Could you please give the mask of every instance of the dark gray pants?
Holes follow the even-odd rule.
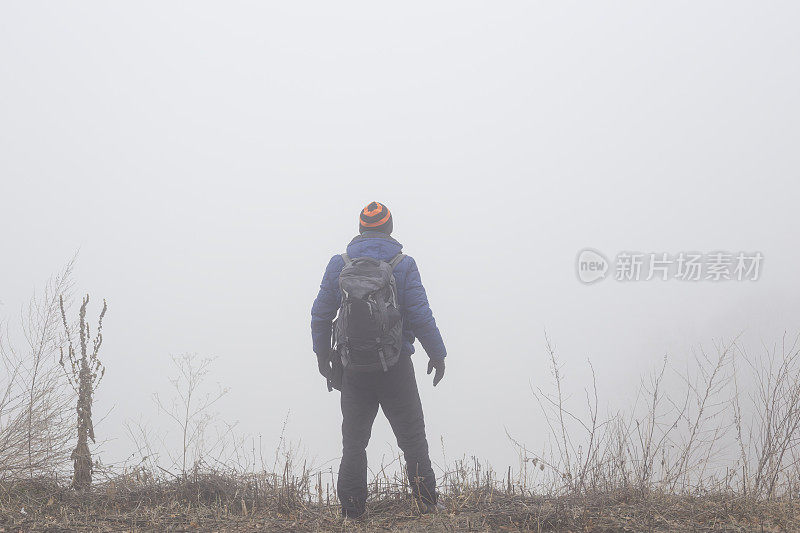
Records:
[[[367,494],[367,464],[366,449],[379,405],[390,423],[400,448],[404,453],[409,482],[413,493],[427,503],[436,503],[435,476],[432,470],[425,430],[423,413],[411,358],[407,356],[401,356],[399,361],[386,372],[353,372],[345,369],[341,394],[343,454],[338,476],[338,494],[344,513],[356,516],[364,511]]]

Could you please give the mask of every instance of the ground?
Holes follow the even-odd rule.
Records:
[[[383,531],[392,532],[429,531],[773,531],[800,531],[800,503],[796,500],[778,500],[759,502],[723,495],[686,496],[648,495],[599,495],[575,497],[541,497],[497,492],[473,491],[443,498],[445,509],[437,514],[420,516],[412,500],[399,494],[371,501],[369,517],[358,521],[342,521],[334,502],[291,499],[291,495],[259,500],[229,498],[208,502],[208,494],[197,493],[194,503],[184,494],[155,490],[122,491],[96,488],[85,494],[62,488],[7,491],[0,501],[0,532],[35,531],[57,532],[76,531],[207,531],[230,532],[253,531]]]

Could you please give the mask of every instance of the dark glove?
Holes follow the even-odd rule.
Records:
[[[340,355],[336,352],[333,352],[331,358],[331,363],[332,369],[330,378],[328,382],[329,386],[329,390],[334,389],[340,391],[342,390],[343,374],[344,370]]]
[[[433,380],[433,386],[436,386],[441,380],[444,376],[445,370],[445,361],[444,357],[439,359],[430,359],[428,365],[427,370],[427,374],[430,375],[434,368],[436,371]]]
[[[331,363],[328,355],[318,354],[317,355],[319,373],[324,377],[329,380],[331,376]]]
[[[343,368],[338,355],[335,351],[333,354],[333,361],[331,361],[330,356],[322,355],[317,354],[318,364],[318,368],[321,375],[326,378],[326,382],[329,393],[334,389],[341,390],[343,373]]]

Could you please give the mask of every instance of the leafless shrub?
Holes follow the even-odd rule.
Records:
[[[186,480],[190,469],[197,472],[203,463],[213,457],[217,463],[231,443],[231,425],[227,425],[227,430],[218,433],[213,441],[209,441],[209,430],[216,418],[211,408],[229,392],[229,388],[220,388],[216,391],[201,394],[200,387],[209,370],[213,359],[209,358],[198,359],[194,354],[185,354],[171,358],[177,374],[169,380],[176,394],[168,401],[164,401],[158,394],[154,394],[154,400],[160,412],[164,414],[177,425],[180,432],[181,443],[177,453],[171,447],[163,445],[171,463],[168,467],[172,472],[177,466],[181,479]]]
[[[49,279],[41,294],[33,296],[21,314],[21,331],[24,342],[12,342],[12,333],[7,326],[0,331],[0,355],[5,372],[0,381],[0,481],[45,476],[53,477],[61,474],[69,456],[70,430],[69,414],[72,397],[63,379],[57,363],[59,341],[59,295],[69,296],[72,284],[70,278],[75,259],[73,257],[59,274]]]
[[[761,357],[750,357],[736,339],[727,343],[716,343],[711,353],[700,348],[684,371],[673,370],[673,377],[678,382],[667,387],[668,358],[641,384],[634,404],[627,413],[619,411],[598,419],[598,401],[594,370],[591,366],[592,382],[585,395],[585,409],[580,413],[571,409],[563,393],[563,372],[551,342],[546,336],[545,349],[554,382],[552,393],[537,387],[533,392],[549,427],[549,445],[544,452],[536,454],[512,439],[520,447],[526,478],[528,461],[540,467],[530,473],[539,477],[538,488],[552,494],[575,495],[622,492],[646,496],[653,493],[672,494],[728,493],[760,499],[797,494],[800,469],[800,352],[797,339],[765,352]],[[744,359],[748,372],[742,372],[736,358]],[[525,486],[536,484],[525,479]]]
[[[76,411],[77,415],[77,444],[71,455],[73,462],[73,487],[83,491],[91,485],[92,473],[92,461],[88,443],[89,438],[95,443],[95,437],[92,416],[93,395],[105,375],[105,368],[99,358],[99,351],[103,341],[102,330],[103,321],[107,308],[105,299],[99,316],[97,330],[93,339],[86,317],[86,310],[89,300],[88,293],[83,299],[80,307],[78,324],[80,353],[78,354],[72,339],[71,329],[67,320],[63,295],[58,299],[67,347],[67,357],[65,361],[63,347],[60,350],[59,363],[64,369],[68,381],[77,395]]]
[[[311,466],[298,446],[288,443],[285,437],[288,414],[284,422],[271,466],[265,463],[261,439],[248,436],[237,436],[234,432],[236,425],[222,421],[212,409],[230,391],[222,386],[209,392],[204,385],[213,360],[189,354],[171,357],[176,374],[169,379],[175,394],[167,400],[155,393],[154,401],[159,412],[165,414],[178,429],[177,439],[158,432],[142,421],[128,423],[125,428],[136,448],[134,464],[124,464],[121,475],[107,478],[118,486],[133,484],[140,491],[145,485],[158,492],[168,489],[173,492],[172,498],[236,506],[245,514],[259,508],[278,508],[287,511],[297,508],[298,503],[307,501],[311,493]],[[325,489],[329,499],[331,494],[332,483]]]
[[[752,497],[773,497],[782,493],[798,494],[798,466],[800,459],[800,350],[797,337],[790,339],[784,336],[779,346],[769,349],[765,347],[761,357],[753,357],[743,349],[737,350],[753,374],[753,389],[744,399],[750,404],[743,407],[743,399],[737,393],[732,404],[741,458],[741,492]],[[743,416],[743,412],[751,412],[750,418]]]

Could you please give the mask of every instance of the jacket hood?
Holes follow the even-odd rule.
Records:
[[[380,232],[369,231],[357,236],[351,241],[347,247],[347,253],[351,258],[364,257],[370,257],[384,261],[388,261],[402,251],[402,244],[390,236]]]

